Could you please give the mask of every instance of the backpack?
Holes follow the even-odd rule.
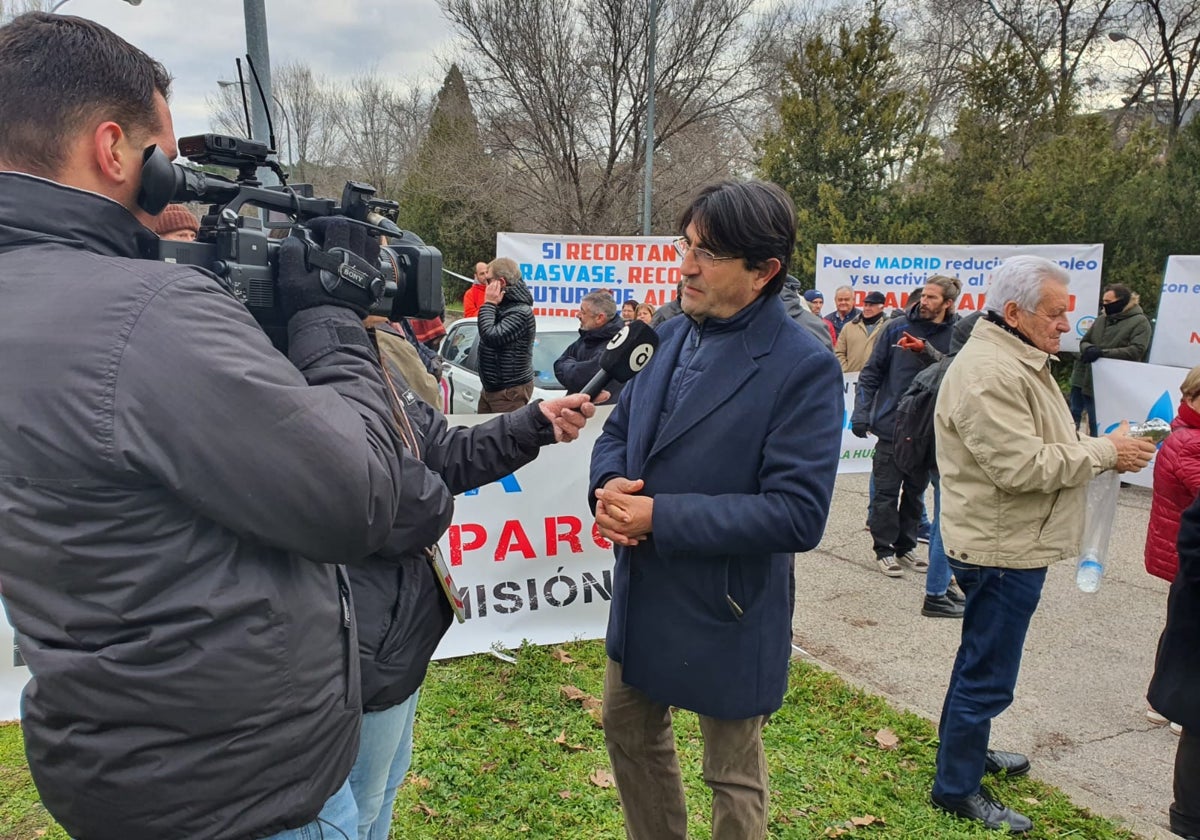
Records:
[[[895,412],[896,422],[894,441],[894,463],[903,474],[910,476],[926,475],[937,470],[934,424],[934,416],[937,396],[941,381],[952,357],[945,357],[939,361],[918,373],[899,401]]]

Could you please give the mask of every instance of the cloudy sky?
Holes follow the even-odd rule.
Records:
[[[270,56],[273,66],[300,59],[308,63],[316,74],[334,78],[351,76],[374,69],[402,84],[421,83],[437,88],[444,73],[442,62],[454,49],[452,33],[434,0],[266,0]],[[217,79],[236,79],[235,59],[246,52],[242,0],[144,0],[135,8],[119,0],[68,0],[58,12],[82,16],[98,21],[165,64],[174,77],[172,111],[178,137],[211,130],[205,97],[215,94]]]

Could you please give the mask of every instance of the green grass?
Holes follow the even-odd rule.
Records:
[[[588,701],[569,697],[564,686],[600,698],[605,656],[601,642],[586,642],[556,648],[525,646],[512,665],[486,655],[433,664],[422,693],[416,725],[416,745],[412,774],[398,796],[392,837],[397,838],[612,838],[624,838],[616,789],[604,786],[609,767],[601,731]],[[933,725],[912,714],[895,712],[883,702],[804,662],[795,662],[786,702],[764,731],[772,784],[771,838],[994,838],[998,835],[939,813],[928,804],[936,747]],[[1079,838],[1083,840],[1130,840],[1137,836],[1074,806],[1052,787],[1026,779],[992,779],[991,786],[1006,803],[1028,814],[1036,823],[1028,838]],[[25,767],[18,727],[0,727],[0,838],[65,838],[41,807]],[[693,839],[709,838],[709,798],[700,776],[701,744],[696,716],[682,711],[675,718]],[[875,737],[885,728],[896,735],[896,747],[884,750]],[[870,816],[875,823],[853,826],[852,820]]]

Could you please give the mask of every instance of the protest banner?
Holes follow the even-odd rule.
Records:
[[[611,543],[599,536],[587,499],[590,453],[612,409],[600,408],[575,442],[542,448],[538,459],[500,481],[456,497],[454,522],[440,544],[466,612],[466,622],[453,625],[434,655],[436,659],[519,646],[524,639],[537,644],[603,637],[606,627],[614,561]],[[450,425],[471,425],[491,419],[485,415],[448,416]]]
[[[940,274],[959,278],[963,286],[957,305],[960,315],[982,309],[993,270],[1007,257],[1023,254],[1043,257],[1062,265],[1071,275],[1069,315],[1072,329],[1062,337],[1063,351],[1076,351],[1080,339],[1090,326],[1098,311],[1103,253],[1103,244],[1064,245],[819,245],[817,251],[816,286],[824,296],[826,314],[833,310],[834,291],[841,286],[850,286],[855,292],[855,306],[861,307],[865,295],[872,290],[884,292],[888,309],[905,307],[910,294],[921,289],[929,276]]]
[[[854,409],[857,383],[859,376],[859,372],[843,373],[844,409],[841,449],[838,473],[868,473],[872,471],[872,461],[877,438],[872,434],[868,434],[867,438],[858,438],[852,434],[850,421]]]
[[[1200,256],[1170,256],[1167,261],[1157,313],[1153,338],[1148,361],[1154,364],[1190,368],[1200,364]]]
[[[649,303],[656,308],[674,299],[680,277],[680,259],[673,246],[674,237],[661,236],[641,237],[618,237],[534,234],[498,232],[496,255],[516,260],[533,294],[535,315],[574,316],[583,296],[599,289],[611,290],[619,307],[626,300]]]
[[[1093,365],[1093,381],[1097,413],[1097,426],[1101,435],[1113,430],[1124,420],[1136,422],[1157,418],[1170,423],[1176,415],[1180,398],[1180,387],[1187,373],[1187,368],[1099,358]],[[1123,475],[1121,481],[1144,487],[1153,487],[1154,460],[1143,471]]]

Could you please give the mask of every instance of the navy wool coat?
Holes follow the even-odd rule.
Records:
[[[624,681],[656,700],[720,719],[742,719],[773,712],[783,704],[790,651],[792,605],[790,593],[793,554],[815,548],[823,535],[837,468],[844,411],[842,376],[836,357],[788,317],[777,295],[756,304],[743,329],[716,333],[684,316],[658,327],[663,339],[653,360],[627,386],[593,450],[589,494],[615,476],[645,480],[644,493],[655,498],[651,536],[633,548],[617,546],[607,644],[608,657],[622,664]],[[697,369],[672,411],[660,419],[671,376],[685,341],[695,340],[697,331],[701,348],[687,363]]]

